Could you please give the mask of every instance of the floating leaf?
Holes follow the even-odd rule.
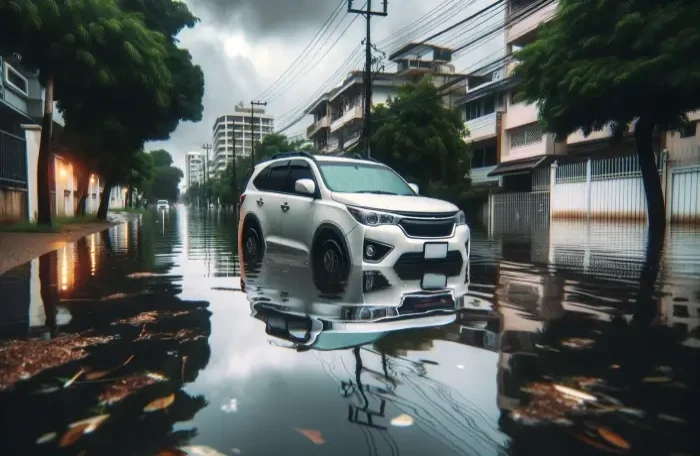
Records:
[[[165,409],[172,405],[175,399],[175,394],[173,393],[168,396],[156,399],[148,404],[144,409],[145,412],[151,412],[160,410]]]
[[[87,381],[88,380],[95,380],[100,379],[106,376],[110,373],[125,366],[132,361],[135,355],[131,355],[125,362],[115,368],[103,371],[95,371],[87,373],[85,377]]]
[[[591,395],[581,391],[575,389],[560,385],[554,385],[554,388],[559,392],[566,395],[573,397],[582,401],[595,401],[598,399]]]
[[[413,425],[414,421],[413,417],[410,417],[412,416],[405,414],[403,414],[396,417],[391,420],[391,425],[398,427],[407,427]]]
[[[103,415],[100,415],[76,422],[70,425],[69,429],[62,437],[59,444],[62,447],[69,446],[75,443],[82,435],[91,433],[99,427],[103,422],[109,418],[108,413]]]
[[[672,381],[671,378],[664,376],[652,376],[650,377],[646,377],[642,379],[642,382],[647,383],[667,383]]]
[[[166,449],[158,451],[155,455],[156,456],[187,456],[186,452],[180,449],[174,448],[170,449]]]
[[[608,442],[617,447],[624,450],[628,450],[632,447],[626,440],[616,433],[609,429],[604,427],[598,427],[597,431],[600,436]]]
[[[37,439],[36,444],[39,445],[50,442],[56,438],[57,434],[56,432],[50,432],[41,436]]]
[[[675,416],[664,414],[660,414],[657,416],[661,419],[672,422],[679,423],[684,423],[687,422],[683,419]]]
[[[71,386],[81,375],[85,373],[85,369],[80,369],[75,375],[64,383],[63,388],[67,388]]]
[[[612,453],[623,454],[623,452],[617,449],[609,447],[585,435],[577,433],[572,433],[576,438],[585,443],[596,448]]]
[[[185,446],[180,449],[184,450],[186,455],[195,456],[227,456],[214,449],[207,446],[197,445],[192,446]]]
[[[305,429],[301,429],[295,428],[295,430],[303,435],[313,442],[313,443],[317,445],[321,445],[325,443],[325,439],[322,436],[321,431],[315,430]]]

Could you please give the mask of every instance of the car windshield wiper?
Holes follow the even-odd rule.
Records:
[[[354,193],[368,193],[375,194],[394,195],[398,195],[397,193],[384,191],[376,190],[361,190]]]

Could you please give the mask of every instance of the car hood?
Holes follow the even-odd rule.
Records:
[[[455,212],[459,210],[454,204],[442,200],[420,196],[387,195],[363,193],[343,193],[333,192],[331,196],[333,200],[343,204],[382,211],[395,212],[428,213],[436,213]]]

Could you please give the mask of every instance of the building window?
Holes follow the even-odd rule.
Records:
[[[472,169],[484,167],[495,166],[497,163],[497,152],[495,146],[491,145],[492,146],[478,147],[473,149],[472,156],[471,167]]]
[[[468,121],[482,117],[491,114],[495,111],[495,94],[493,94],[470,102],[465,105],[465,120]]]
[[[28,89],[28,80],[18,71],[9,64],[5,62],[4,69],[4,78],[7,84],[12,88],[19,92],[25,96],[29,96]]]
[[[489,95],[483,99],[483,115],[487,115],[491,114],[496,111],[495,110],[495,95]]]
[[[510,147],[512,148],[523,147],[528,145],[537,143],[542,141],[543,132],[541,126],[537,123],[535,124],[529,125],[517,128],[510,131]]]
[[[480,100],[476,100],[466,104],[465,108],[466,120],[469,121],[480,117]]]

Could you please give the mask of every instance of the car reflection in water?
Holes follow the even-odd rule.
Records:
[[[317,281],[313,269],[302,257],[267,252],[261,261],[244,263],[241,283],[250,304],[252,317],[264,323],[271,344],[299,352],[314,351],[330,379],[338,384],[338,392],[347,402],[346,414],[348,422],[362,427],[368,440],[380,439],[394,451],[399,447],[392,434],[385,431],[391,426],[409,426],[415,422],[426,434],[441,441],[440,445],[462,454],[465,448],[478,448],[478,454],[498,454],[502,452],[503,438],[490,418],[474,404],[463,401],[461,394],[426,374],[431,361],[405,357],[404,346],[419,350],[424,342],[447,337],[442,329],[458,325],[462,330],[454,336],[488,348],[498,344],[491,324],[478,317],[492,318],[494,314],[491,305],[481,300],[466,297],[468,286],[468,264],[461,264],[456,272],[432,269],[352,268],[342,285],[335,286]],[[447,419],[435,421],[435,412]],[[354,362],[347,363],[348,350]],[[384,454],[374,447],[376,454]],[[444,402],[445,395],[452,398]]]

